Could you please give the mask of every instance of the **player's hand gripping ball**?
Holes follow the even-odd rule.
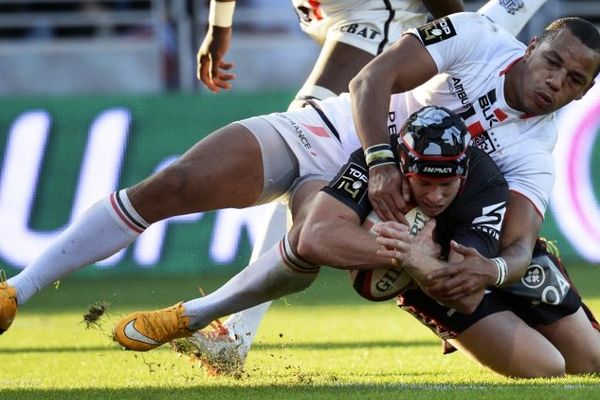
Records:
[[[402,268],[391,268],[389,269],[361,270],[350,270],[350,276],[353,283],[353,287],[358,294],[364,298],[371,301],[383,301],[395,297],[404,292],[412,284],[412,277]],[[410,232],[412,236],[416,235],[424,226],[429,217],[424,214],[422,210],[417,207],[404,214],[411,228]],[[382,221],[373,210],[367,217],[362,227],[375,237],[376,234],[372,228],[377,223]]]

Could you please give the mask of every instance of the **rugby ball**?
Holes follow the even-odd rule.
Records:
[[[362,297],[371,301],[382,301],[390,299],[399,295],[411,285],[412,279],[410,275],[402,268],[393,268],[389,269],[361,270],[350,270],[350,275],[355,291]],[[422,230],[426,222],[429,218],[420,208],[416,207],[404,214],[410,226],[410,234],[413,236]],[[373,230],[374,225],[382,220],[372,210],[363,223],[363,228],[369,231],[374,237],[376,234]]]

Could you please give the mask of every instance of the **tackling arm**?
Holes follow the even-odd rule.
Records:
[[[411,34],[407,34],[364,67],[349,85],[354,124],[363,149],[380,144],[389,145],[389,137],[387,122],[390,104],[390,96],[395,93],[411,90],[433,77],[437,72],[437,66],[423,44]],[[403,212],[407,211],[407,203],[409,199],[409,192],[405,187],[398,166],[387,164],[370,168],[369,198],[376,213],[384,220],[404,221]]]
[[[374,237],[363,228],[356,212],[335,198],[323,192],[318,192],[311,205],[311,209],[298,235],[297,251],[299,256],[309,261],[342,269],[372,269],[393,267],[390,258],[375,255],[378,248]]]
[[[508,273],[506,281],[507,284],[519,281],[527,268],[531,262],[532,254],[543,220],[532,202],[522,195],[512,190],[509,195],[509,201],[502,231],[499,256],[504,258],[508,265]]]
[[[467,314],[474,312],[484,296],[484,288],[469,295],[455,299],[441,298],[436,296],[427,289],[427,276],[433,271],[446,269],[463,260],[462,256],[451,249],[447,261],[439,260],[437,251],[431,251],[436,247],[432,237],[435,226],[435,220],[429,220],[426,224],[424,229],[414,237],[410,236],[405,225],[394,222],[385,222],[377,225],[376,230],[378,234],[377,243],[382,246],[376,253],[381,256],[392,258],[397,266],[405,268],[427,295],[462,313]]]
[[[389,136],[387,128],[387,121],[390,103],[390,96],[394,93],[404,92],[415,88],[428,80],[437,73],[437,68],[432,58],[421,42],[411,34],[406,34],[392,46],[369,63],[350,81],[349,88],[351,97],[353,118],[356,129],[363,148],[382,143],[389,143]]]
[[[542,222],[542,217],[530,200],[518,193],[511,190],[501,235],[499,256],[505,259],[507,266],[507,277],[504,284],[510,284],[519,280],[530,263],[533,250]],[[434,271],[428,275],[428,290],[433,296],[450,300],[455,300],[463,296],[467,296],[494,284],[498,276],[498,272],[494,262],[480,254],[473,248],[453,244],[452,249],[464,257],[463,261],[449,267]]]

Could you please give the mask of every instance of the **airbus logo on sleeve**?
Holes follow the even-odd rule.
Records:
[[[468,94],[467,94],[461,79],[455,77],[449,76],[447,80],[448,88],[451,94],[457,97],[461,102],[464,107],[472,107],[470,103]]]
[[[498,240],[502,224],[506,210],[506,202],[503,202],[483,207],[481,216],[475,218],[472,222],[474,228],[490,235]]]

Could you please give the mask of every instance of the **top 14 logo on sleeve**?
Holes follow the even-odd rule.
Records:
[[[452,23],[448,17],[444,17],[433,21],[417,28],[417,31],[422,41],[426,46],[432,44],[437,43],[450,38],[456,35],[456,31]]]
[[[367,193],[368,185],[368,176],[365,168],[351,161],[338,179],[338,180],[332,185],[347,197],[356,203],[359,204]]]

